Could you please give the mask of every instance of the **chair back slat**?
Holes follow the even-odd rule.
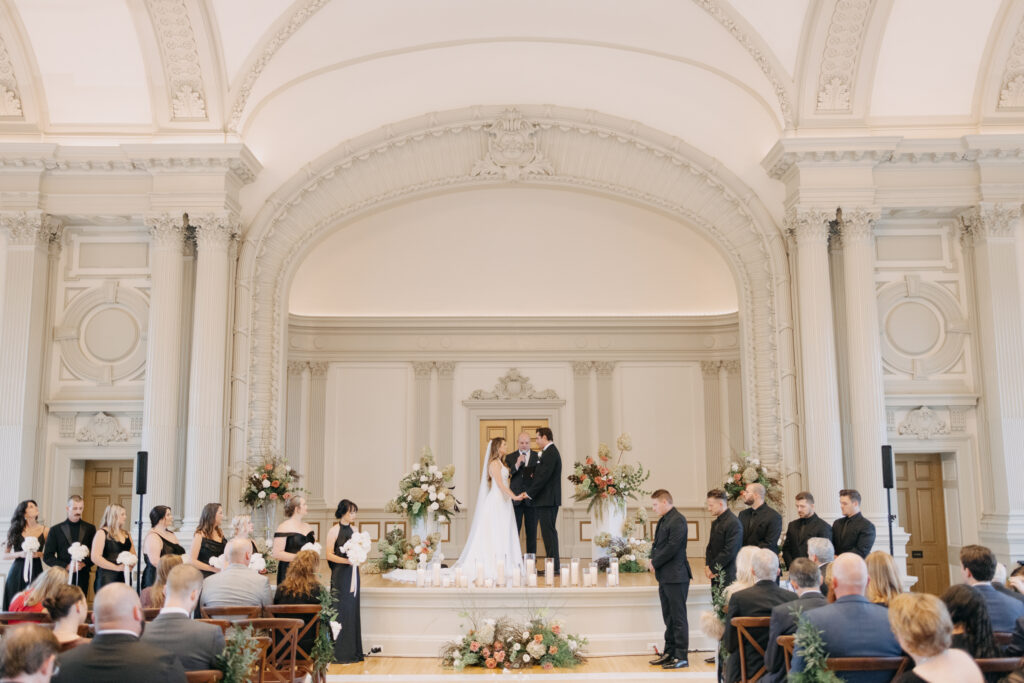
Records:
[[[215,683],[223,680],[223,673],[219,670],[194,670],[190,671],[185,671],[187,683]]]
[[[830,670],[836,672],[875,671],[893,671],[892,681],[906,671],[911,660],[907,657],[839,657],[826,659],[826,667]]]
[[[791,668],[791,661],[795,646],[795,635],[782,635],[777,637],[777,644],[783,649],[785,668],[787,674]]]
[[[996,645],[1002,648],[1011,644],[1013,640],[1013,632],[994,631],[993,634],[993,639]]]
[[[312,631],[314,639],[319,636],[320,624],[319,618],[320,605],[275,605],[266,609],[269,615],[276,618],[295,618],[299,616],[313,616],[310,620],[304,623],[297,635],[297,646],[296,651],[297,667],[304,673],[312,673],[312,659],[311,652],[306,652],[301,645],[303,638]]]
[[[1009,673],[1024,665],[1024,658],[1018,657],[1000,657],[998,658],[985,658],[975,659],[975,661],[983,673]]]
[[[294,683],[296,677],[296,660],[297,636],[304,623],[299,619],[271,618],[242,619],[234,624],[240,627],[251,626],[256,633],[265,633],[271,640],[271,645],[267,651],[265,663],[262,670],[264,683]]]
[[[226,634],[227,630],[232,626],[232,622],[228,620],[220,619],[204,619],[196,619],[193,621],[201,623],[208,623],[217,626]]]
[[[214,619],[222,617],[234,617],[242,619],[254,619],[259,618],[262,614],[263,610],[262,606],[256,605],[249,605],[247,606],[204,606],[200,608],[201,617],[209,619]]]
[[[143,608],[144,621],[149,622],[153,620],[159,615],[162,608]]]
[[[0,612],[0,624],[9,624],[19,622],[46,623],[52,623],[49,615],[45,612]]]
[[[755,672],[751,675],[747,675],[745,644],[749,643],[762,657],[762,662],[765,655],[765,650],[751,633],[751,629],[768,629],[770,624],[770,617],[734,617],[730,623],[736,628],[739,639],[739,644],[741,683],[755,683],[767,672],[764,664]]]

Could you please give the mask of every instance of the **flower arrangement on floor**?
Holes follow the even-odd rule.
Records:
[[[332,637],[333,630],[332,623],[337,623],[338,612],[335,607],[335,600],[330,587],[321,586],[318,594],[320,607],[317,635],[310,653],[313,664],[313,680],[324,680],[329,665],[334,662],[334,653]]]
[[[788,680],[794,683],[841,683],[841,679],[826,667],[829,656],[820,630],[808,620],[802,612],[797,614],[798,623],[795,635],[794,648],[794,653],[798,652],[804,657],[804,670],[800,672],[790,672]]]
[[[300,477],[296,470],[292,469],[284,459],[271,455],[259,460],[245,478],[245,485],[240,500],[245,505],[254,509],[263,507],[269,503],[273,504],[280,500],[287,500],[303,490],[294,485]]]
[[[725,585],[727,575],[726,570],[719,565],[714,566],[715,579],[711,585],[712,610],[701,612],[700,626],[702,632],[710,638],[718,642],[718,652],[719,660],[724,662],[727,656],[724,639],[727,604]]]
[[[638,463],[633,465],[620,462],[624,453],[632,450],[632,442],[629,433],[624,433],[616,440],[619,453],[615,463],[611,464],[611,453],[607,444],[600,444],[597,457],[599,462],[588,456],[584,463],[574,462],[573,473],[566,478],[575,485],[574,498],[578,502],[589,501],[587,509],[589,513],[596,503],[605,501],[625,505],[627,498],[637,499],[650,493],[641,487],[651,474]]]
[[[441,659],[444,666],[461,670],[466,667],[477,666],[493,669],[516,670],[539,666],[545,669],[562,668],[571,668],[585,661],[581,653],[587,643],[586,639],[576,635],[563,634],[561,624],[538,617],[525,624],[517,622],[508,617],[473,622],[473,627],[462,639],[448,643],[442,650]]]
[[[730,502],[738,500],[748,484],[753,483],[759,483],[766,488],[766,501],[773,507],[780,510],[783,508],[783,494],[780,480],[763,465],[758,458],[750,457],[748,453],[740,452],[741,461],[732,463],[725,479],[723,487],[727,494]]]
[[[252,669],[256,666],[259,656],[259,646],[250,625],[243,628],[232,626],[225,634],[225,647],[221,654],[216,657],[214,666],[224,672],[223,683],[245,683],[250,680]]]
[[[641,573],[647,571],[646,561],[649,557],[651,548],[651,541],[641,538],[630,538],[610,536],[606,531],[595,536],[594,543],[599,547],[608,549],[609,556],[598,559],[598,569],[604,571],[608,569],[611,556],[619,559],[619,572],[624,573]]]
[[[400,527],[396,527],[386,534],[384,538],[378,541],[377,548],[381,555],[376,561],[377,571],[384,572],[394,569],[404,569],[415,570],[419,562],[430,562],[434,557],[440,545],[440,533],[432,533],[424,540],[415,535],[410,539],[406,539],[404,529]]]
[[[435,511],[437,522],[442,523],[450,520],[452,514],[460,510],[460,503],[451,492],[455,488],[453,482],[455,471],[454,465],[448,465],[442,469],[438,468],[429,447],[424,447],[420,460],[413,464],[412,468],[399,482],[399,495],[384,506],[387,512],[403,514],[409,517],[411,521],[426,515],[429,510]]]

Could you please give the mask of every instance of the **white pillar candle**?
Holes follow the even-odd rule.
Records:
[[[545,569],[545,582],[547,586],[554,586],[555,581],[554,572],[554,558],[546,558]]]
[[[426,579],[426,574],[424,566],[421,564],[417,567],[416,582],[417,587],[424,587]]]
[[[504,559],[499,559],[496,563],[496,586],[504,586],[506,582],[505,568],[505,564]]]
[[[590,575],[589,568],[585,567],[582,570],[582,587],[590,587]]]
[[[531,553],[524,554],[525,574],[528,575],[535,573],[536,569],[536,560],[535,555]]]
[[[521,571],[518,566],[513,569],[512,580],[512,586],[516,588],[521,587],[522,579]]]
[[[487,588],[494,588],[494,583],[493,579],[489,578],[486,578],[484,582],[484,587]]]
[[[435,562],[431,568],[430,585],[435,586],[441,586],[441,562]]]
[[[570,571],[568,567],[560,567],[560,587],[568,587],[570,584]]]
[[[529,573],[528,576],[528,587],[537,587],[537,573]]]
[[[463,572],[461,567],[455,567],[455,577],[454,582],[456,587],[462,587]]]
[[[467,575],[461,575],[459,578],[459,587],[464,588],[469,588],[469,580]]]
[[[484,564],[479,559],[476,563],[476,586],[481,588],[484,584]]]
[[[579,558],[572,558],[571,563],[571,582],[573,586],[579,586],[581,581],[580,568],[580,562]]]
[[[592,561],[590,564],[591,584],[591,587],[597,587],[598,585],[599,577],[598,566],[596,562]]]
[[[449,588],[451,585],[451,577],[447,575],[446,575],[442,577],[442,584],[441,584],[443,588]]]

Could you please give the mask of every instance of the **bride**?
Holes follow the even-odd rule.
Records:
[[[509,487],[509,469],[504,465],[505,439],[499,436],[488,443],[486,463],[483,469],[476,506],[468,538],[455,567],[461,568],[471,581],[477,576],[477,562],[483,565],[485,578],[495,579],[497,575],[497,565],[500,560],[504,564],[506,577],[512,574],[515,567],[519,567],[521,574],[524,568],[512,501],[524,499],[526,493],[515,495]],[[385,579],[411,582],[416,580],[416,571],[397,569],[383,575]]]

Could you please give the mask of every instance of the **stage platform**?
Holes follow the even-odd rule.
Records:
[[[656,580],[649,574],[621,574],[621,586],[607,588],[603,574],[600,586],[592,588],[569,587],[505,588],[418,588],[414,585],[384,580],[380,575],[363,575],[361,594],[361,622],[364,649],[380,646],[385,657],[436,657],[444,644],[465,634],[472,620],[506,616],[525,619],[542,612],[547,618],[561,621],[566,632],[580,634],[588,639],[587,655],[593,657],[644,655],[652,652],[652,644],[663,645],[664,628]],[[716,643],[704,636],[699,629],[701,612],[711,609],[709,583],[691,583],[687,602],[691,650],[712,651]]]

